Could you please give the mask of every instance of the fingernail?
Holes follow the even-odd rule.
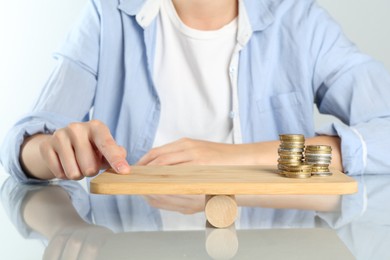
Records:
[[[116,169],[117,173],[124,174],[126,174],[130,172],[130,167],[127,162],[121,162],[116,165]]]

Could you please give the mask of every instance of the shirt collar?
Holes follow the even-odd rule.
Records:
[[[118,8],[124,12],[129,15],[134,16],[140,11],[142,7],[145,3],[145,0],[120,0]]]
[[[246,45],[253,33],[257,31],[261,31],[265,29],[274,21],[274,17],[270,9],[272,0],[239,0],[239,7],[238,26],[237,41],[242,47]]]
[[[140,26],[144,28],[144,29],[149,25],[158,14],[162,0],[120,0],[120,3],[118,7],[120,10],[131,16],[136,16],[136,20]]]
[[[263,30],[269,26],[273,22],[274,18],[271,10],[272,0],[239,0],[240,16],[243,17],[241,22],[243,27],[248,28],[248,24],[251,31],[259,31]],[[157,15],[160,8],[161,0],[120,0],[119,9],[131,16],[135,16],[138,23],[144,28],[148,26],[151,22]],[[238,37],[242,39],[246,35],[251,34],[246,30],[244,30],[243,35]]]
[[[261,31],[265,29],[271,24],[273,23],[274,19],[274,17],[271,9],[272,5],[275,1],[273,0],[242,0],[242,1],[245,6],[245,10],[248,16],[249,21],[251,25],[253,31]]]

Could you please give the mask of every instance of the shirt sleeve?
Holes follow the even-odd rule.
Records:
[[[341,138],[341,147],[344,171],[350,174],[373,173],[386,173],[390,166],[386,151],[390,145],[390,101],[390,75],[383,65],[370,57],[361,53],[355,45],[346,38],[341,29],[323,9],[312,3],[308,16],[307,23],[311,45],[310,49],[314,71],[313,83],[316,103],[319,109],[320,113],[334,115],[342,121],[334,123],[319,130],[317,134],[336,135]]]
[[[38,180],[28,178],[23,171],[19,161],[20,147],[26,137],[39,133],[44,133],[48,134],[52,133],[57,129],[64,127],[72,122],[86,121],[93,106],[97,80],[99,56],[100,21],[99,10],[95,3],[91,0],[87,5],[81,18],[75,27],[70,33],[62,47],[54,56],[58,61],[58,63],[45,85],[31,112],[25,116],[14,125],[8,133],[2,146],[0,152],[0,160],[7,172],[21,182],[38,182]]]

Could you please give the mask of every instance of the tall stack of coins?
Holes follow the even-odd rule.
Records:
[[[302,164],[304,158],[304,154],[303,154],[305,146],[305,140],[304,135],[296,134],[284,134],[279,136],[281,143],[277,153],[279,154],[278,165],[279,173],[283,176],[293,178],[309,178],[311,175],[311,165]]]
[[[315,176],[331,176],[332,174],[329,169],[329,166],[331,162],[332,156],[332,150],[331,146],[325,145],[308,145],[306,147],[304,160],[306,164],[308,164],[312,165],[312,175]]]

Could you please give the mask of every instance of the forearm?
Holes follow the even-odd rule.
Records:
[[[20,156],[20,161],[23,169],[28,176],[34,178],[47,180],[48,179],[53,179],[54,177],[53,173],[50,171],[41,155],[39,145],[40,147],[41,142],[45,141],[49,136],[44,134],[38,134],[30,137],[26,138],[22,146]]]
[[[278,158],[278,149],[280,145],[280,141],[275,141],[241,144],[226,144],[197,140],[187,138],[183,138],[174,142],[158,147],[152,149],[139,160],[138,165],[176,165],[180,164],[205,165],[276,165]],[[333,156],[331,167],[342,170],[340,147],[340,138],[331,136],[319,136],[306,139],[306,144],[331,145]]]
[[[334,211],[339,209],[340,200],[340,196],[336,195],[256,195],[251,196],[237,196],[237,201],[240,206],[269,208],[294,209],[324,211]],[[244,155],[251,160],[253,164],[276,164],[278,157],[278,149],[281,141],[268,141],[270,142],[265,142],[242,145]],[[305,145],[328,145],[332,147],[332,162],[331,167],[342,171],[342,159],[340,145],[340,138],[333,136],[317,136],[305,139]]]
[[[268,142],[263,142],[259,143],[247,144],[240,145],[241,151],[242,156],[246,163],[244,164],[257,164],[261,165],[270,164],[276,164],[278,157],[278,149],[280,145],[280,141],[270,141]],[[332,160],[331,167],[336,168],[334,169],[342,170],[342,160],[340,148],[340,138],[333,136],[318,136],[314,137],[305,139],[305,145],[328,145],[332,147]],[[244,159],[245,156],[248,159]]]

